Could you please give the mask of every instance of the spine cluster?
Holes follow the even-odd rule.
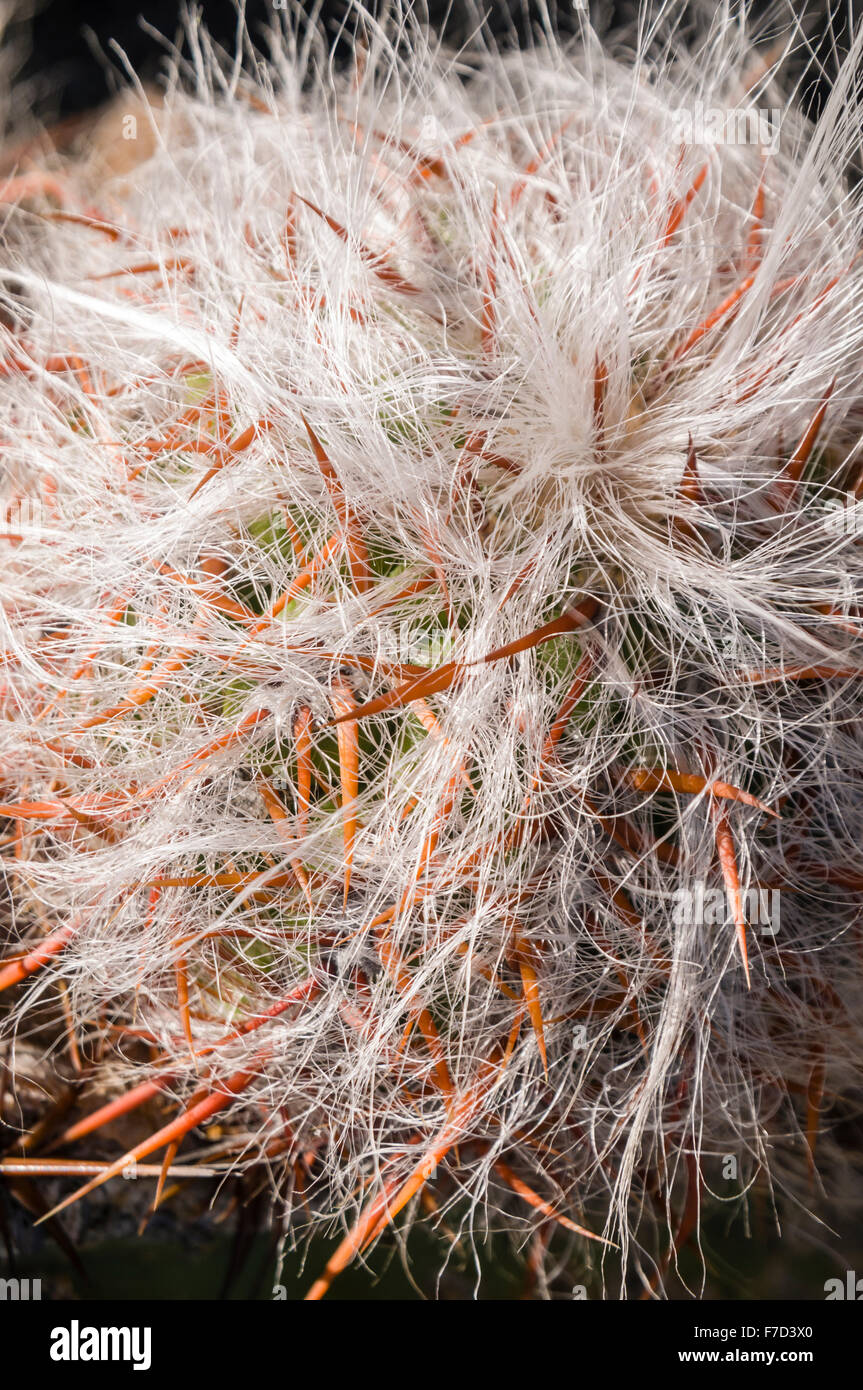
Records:
[[[455,58],[436,48],[408,10],[387,28],[360,14],[354,65],[336,72],[315,32],[285,20],[266,60],[227,61],[194,26],[161,105],[134,107],[129,140],[147,137],[147,161],[110,181],[59,158],[8,175],[0,240],[0,810],[9,924],[0,972],[7,1032],[23,1040],[52,1024],[88,1080],[61,1151],[83,1157],[107,1121],[158,1099],[165,1124],[83,1190],[154,1154],[169,1167],[193,1131],[220,1117],[219,1161],[266,1168],[287,1217],[340,1230],[341,1241],[312,1295],[395,1223],[426,1219],[465,1248],[496,1226],[607,1275],[611,1291],[660,1293],[712,1194],[744,1206],[751,1191],[810,1207],[845,1162],[830,1122],[849,1113],[861,1057],[861,564],[861,204],[844,179],[859,133],[859,39],[817,126],[808,125],[781,84],[782,53],[767,58],[728,20],[685,50],[669,5],[659,55],[648,33],[617,55],[588,32],[569,47],[546,36],[518,54],[483,43]],[[680,111],[745,108],[771,113],[771,145],[681,139]]]

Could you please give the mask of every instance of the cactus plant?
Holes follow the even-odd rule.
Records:
[[[539,36],[530,51],[506,52],[485,38],[453,57],[400,5],[385,23],[358,9],[353,63],[335,69],[315,28],[281,15],[268,54],[222,55],[194,23],[160,102],[120,98],[119,140],[147,140],[147,158],[108,177],[80,157],[51,159],[8,176],[0,274],[2,445],[2,856],[11,902],[9,941],[0,969],[9,1037],[51,1028],[79,1057],[87,1086],[58,1138],[73,1159],[110,1122],[157,1098],[164,1123],[60,1204],[60,1208],[140,1160],[170,1166],[211,1118],[223,1128],[194,1152],[233,1169],[263,1165],[287,1229],[332,1231],[335,1250],[311,1297],[392,1228],[426,1220],[448,1248],[502,1228],[540,1265],[563,1251],[615,1296],[660,1296],[731,1154],[737,1208],[759,1187],[793,1210],[813,1209],[847,1162],[830,1122],[851,1113],[861,1045],[859,908],[861,857],[860,395],[863,306],[860,199],[847,180],[859,118],[859,35],[817,126],[782,85],[783,62],[726,13],[685,43],[672,4],[629,45]],[[694,143],[692,112],[724,113],[719,137]],[[768,146],[749,116],[782,112]]]

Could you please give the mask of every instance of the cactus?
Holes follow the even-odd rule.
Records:
[[[616,1296],[661,1296],[732,1154],[737,1208],[757,1189],[801,1213],[840,1186],[845,1155],[832,1126],[851,1111],[861,1052],[860,938],[861,836],[860,404],[863,289],[860,199],[845,180],[859,120],[859,34],[819,123],[810,125],[783,84],[783,59],[726,17],[685,45],[671,5],[631,48],[540,35],[526,52],[501,51],[486,36],[455,58],[437,45],[412,10],[396,6],[389,25],[358,10],[353,64],[336,70],[315,27],[279,16],[267,57],[225,58],[193,24],[162,101],[132,101],[119,138],[146,139],[146,159],[109,177],[68,156],[8,176],[0,277],[2,446],[2,850],[13,924],[0,970],[7,1034],[24,1039],[47,1027],[86,1060],[87,1087],[60,1145],[73,1158],[110,1122],[157,1098],[164,1123],[55,1208],[155,1155],[165,1177],[194,1130],[218,1116],[222,1133],[195,1150],[232,1170],[263,1166],[287,1229],[331,1232],[335,1249],[310,1298],[387,1232],[422,1221],[469,1249],[502,1228],[538,1263],[565,1258]],[[732,114],[708,143],[695,143],[692,112]],[[767,145],[749,113],[782,113]]]

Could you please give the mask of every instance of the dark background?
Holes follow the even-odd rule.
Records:
[[[105,56],[97,53],[112,37],[122,46],[136,70],[147,78],[157,74],[162,51],[157,41],[140,26],[139,17],[171,39],[179,33],[181,6],[176,0],[40,0],[34,0],[39,9],[31,24],[33,53],[24,74],[37,79],[40,103],[53,116],[70,115],[90,108],[105,99],[109,91]],[[516,0],[494,0],[484,6],[492,29],[499,34],[510,33],[523,41],[541,6]],[[210,34],[230,48],[236,29],[236,9],[231,0],[204,0],[199,6]],[[450,4],[429,0],[427,8],[432,23],[456,40],[468,31],[467,6],[457,0]],[[246,23],[253,37],[274,18],[273,0],[246,0]],[[320,22],[334,37],[350,7],[341,0],[326,0],[320,8]],[[572,0],[550,1],[549,8],[562,32],[572,31],[575,23]],[[590,7],[603,26],[628,7],[602,1]],[[312,3],[299,6],[308,13],[316,8]]]
[[[174,0],[30,0],[37,10],[30,24],[31,55],[23,74],[31,82],[32,104],[42,119],[50,121],[91,109],[104,101],[118,79],[118,65],[106,46],[113,37],[124,49],[134,68],[145,78],[156,77],[164,52],[157,40],[140,26],[139,16],[170,39],[179,34],[181,6]],[[752,8],[758,13],[772,12],[774,33],[787,28],[789,16],[805,16],[816,60],[800,55],[798,71],[809,68],[805,97],[814,114],[824,102],[837,61],[828,33],[827,17],[831,8],[837,12],[834,22],[838,53],[845,51],[847,36],[847,4],[815,0],[757,0]],[[547,0],[547,6],[532,0],[487,0],[476,7],[487,16],[491,30],[512,42],[524,42],[546,8],[562,33],[572,32],[578,25],[573,0]],[[465,0],[428,0],[427,7],[431,22],[455,42],[467,35],[474,23]],[[231,48],[236,28],[236,9],[230,0],[202,0],[199,6],[210,33]],[[601,33],[632,17],[638,8],[634,0],[589,0],[592,23]],[[274,15],[272,0],[246,0],[246,18],[251,35],[259,34]],[[325,0],[320,9],[320,21],[334,37],[350,7],[342,0]],[[861,0],[850,0],[855,26],[860,22]],[[349,40],[342,42],[341,51],[347,53]],[[315,7],[307,3],[300,7],[308,12]]]

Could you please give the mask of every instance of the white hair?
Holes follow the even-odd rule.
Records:
[[[724,4],[687,45],[677,31],[683,6],[664,4],[618,41],[538,35],[526,51],[498,49],[485,32],[453,56],[399,3],[384,23],[356,6],[355,63],[337,69],[313,25],[282,15],[267,54],[222,55],[194,22],[160,106],[135,105],[129,140],[149,121],[153,152],[133,173],[96,181],[74,160],[7,182],[0,257],[0,488],[7,532],[0,578],[3,860],[14,912],[9,1029],[24,1033],[58,1014],[62,980],[75,1034],[102,1040],[92,1103],[156,1076],[181,1107],[219,1096],[235,1166],[266,1162],[288,1216],[380,1234],[401,1206],[468,1242],[501,1227],[521,1242],[551,1220],[613,1295],[661,1294],[709,1194],[738,1203],[758,1184],[797,1209],[816,1203],[811,1173],[836,1184],[844,1158],[824,1118],[850,1105],[862,1054],[858,888],[863,881],[859,483],[863,314],[860,199],[848,179],[860,145],[860,31],[818,123],[810,125],[782,77],[787,48],[767,53]],[[772,145],[694,140],[692,112],[781,111]],[[725,892],[729,910],[716,924],[678,907],[700,885]],[[756,888],[781,894],[781,924],[742,919]],[[738,1180],[722,1190],[722,1156],[735,1155]]]

